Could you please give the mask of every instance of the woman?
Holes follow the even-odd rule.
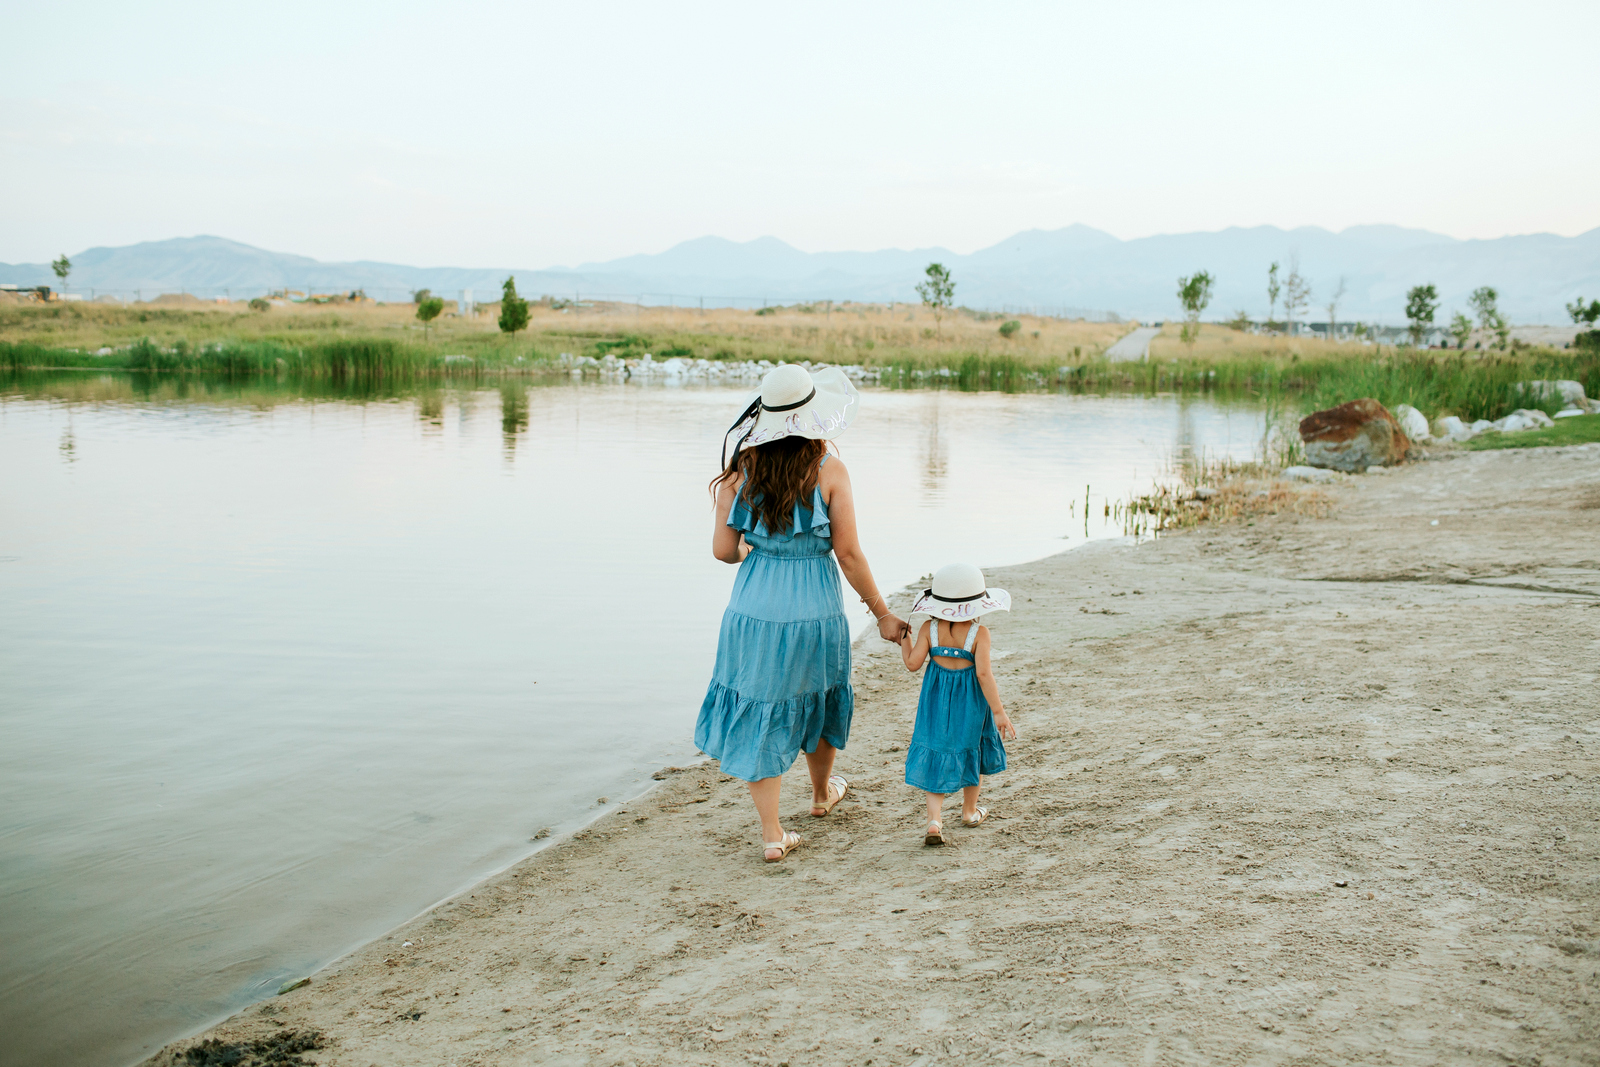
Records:
[[[798,365],[781,365],[764,376],[760,391],[727,433],[735,439],[732,456],[710,486],[717,502],[712,554],[723,562],[741,565],[722,624],[714,674],[697,721],[694,741],[701,750],[720,760],[723,772],[747,781],[761,824],[765,861],[778,862],[802,842],[799,835],[782,829],[779,819],[781,776],[804,751],[813,787],[812,816],[825,817],[846,796],[848,781],[831,773],[836,753],[846,745],[853,711],[849,631],[838,577],[840,570],[878,622],[880,637],[898,643],[907,625],[888,610],[859,546],[850,481],[843,463],[828,454],[825,442],[845,431],[859,401],[858,391],[837,367],[810,373]]]

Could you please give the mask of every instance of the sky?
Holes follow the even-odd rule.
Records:
[[[1400,224],[1472,239],[1543,231],[1572,236],[1600,225],[1600,102],[1587,49],[1600,35],[1600,4],[1585,2],[1114,3],[472,3],[10,3],[0,9],[0,262],[37,262],[85,248],[208,233],[317,259],[535,268],[602,261],[712,234],[740,241],[773,234],[806,251],[940,246],[967,253],[1026,229],[1088,224],[1124,238],[1241,226]]]

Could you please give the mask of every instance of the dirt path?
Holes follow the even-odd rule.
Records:
[[[1105,358],[1111,361],[1143,360],[1148,354],[1151,341],[1161,333],[1161,327],[1140,327],[1129,332],[1106,350]]]
[[[785,784],[786,808],[809,840],[785,865],[762,865],[745,789],[708,766],[670,775],[656,792],[318,975],[312,985],[243,1012],[208,1035],[230,1041],[317,1028],[326,1045],[307,1060],[343,1065],[466,1064],[1388,1063],[1594,1064],[1600,1056],[1600,446],[1469,454],[1340,485],[1332,519],[1274,518],[1132,546],[1097,545],[989,576],[1016,598],[995,626],[1000,682],[1022,735],[989,797],[997,818],[940,851],[920,847],[920,797],[899,781],[916,688],[887,645],[858,658],[856,728],[842,765],[854,797],[826,821],[806,818],[802,763]]]

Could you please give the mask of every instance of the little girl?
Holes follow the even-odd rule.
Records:
[[[905,782],[926,792],[928,821],[923,844],[938,847],[946,843],[940,816],[946,794],[963,791],[962,822],[969,827],[982,824],[989,810],[978,805],[980,774],[996,774],[1007,768],[1003,739],[1017,736],[999,696],[990,661],[990,631],[976,620],[990,611],[1010,609],[1010,595],[1004,590],[986,588],[981,570],[968,564],[952,564],[941,569],[914,603],[910,614],[930,615],[927,625],[902,637],[903,663],[913,673],[931,658],[922,687],[912,740],[907,753]]]

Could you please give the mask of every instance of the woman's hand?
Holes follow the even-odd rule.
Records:
[[[997,729],[1003,740],[1013,740],[1017,739],[1017,733],[1007,713],[1002,709],[994,713],[994,719]]]
[[[909,630],[908,624],[890,611],[878,619],[878,627],[881,638],[885,641],[898,644],[902,642]]]

